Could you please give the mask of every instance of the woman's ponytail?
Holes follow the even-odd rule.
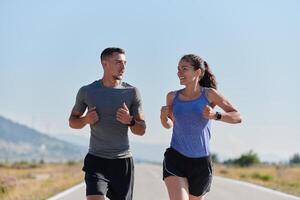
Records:
[[[203,63],[204,67],[204,74],[200,80],[199,82],[200,86],[211,88],[217,89],[217,84],[216,79],[213,73],[212,73],[210,68],[206,61],[201,62]]]

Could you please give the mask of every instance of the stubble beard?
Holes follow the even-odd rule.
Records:
[[[122,80],[123,77],[121,76],[113,76],[114,81],[115,80],[119,80],[118,81]]]

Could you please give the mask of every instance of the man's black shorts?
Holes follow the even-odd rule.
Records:
[[[210,156],[198,158],[190,158],[185,156],[181,154],[173,148],[168,148],[164,154],[163,169],[163,179],[164,179],[170,176],[174,176],[183,177],[187,178],[189,186],[189,194],[196,196],[201,196],[208,192],[209,192],[212,180],[212,165]]]
[[[87,154],[84,160],[83,172],[85,170],[86,195],[103,195],[107,196],[111,200],[132,200],[133,193],[134,177],[134,166],[132,157],[127,158],[117,159],[108,159],[99,157],[89,154]]]

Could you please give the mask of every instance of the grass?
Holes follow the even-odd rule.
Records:
[[[18,163],[12,164],[4,164],[0,165],[0,199],[6,200],[10,200],[12,199],[16,200],[20,199],[24,200],[37,199],[46,199],[55,194],[83,181],[83,172],[81,171],[82,163],[78,162],[70,162],[68,163],[44,164]]]
[[[297,196],[300,196],[300,166],[274,165],[259,165],[248,167],[240,167],[227,165],[223,165],[215,164],[214,169],[215,175],[236,179],[257,184],[269,188],[280,191]]]
[[[17,200],[42,199],[46,199],[66,189],[83,181],[84,173],[81,171],[82,163],[72,161],[67,163],[45,164],[35,164],[23,162],[22,163],[6,164],[0,163],[0,200]],[[272,165],[258,165],[250,167],[240,167],[215,164],[214,167],[214,174],[220,176],[236,179],[260,185],[297,196],[300,196],[300,166]]]

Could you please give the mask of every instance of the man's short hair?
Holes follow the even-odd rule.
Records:
[[[106,58],[111,56],[112,54],[116,52],[121,54],[125,54],[125,50],[121,48],[114,47],[111,47],[104,49],[102,52],[100,57],[101,61]]]

